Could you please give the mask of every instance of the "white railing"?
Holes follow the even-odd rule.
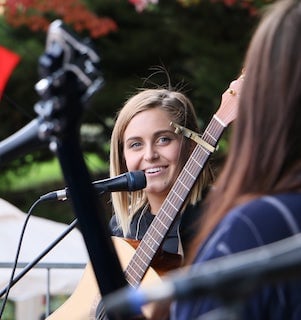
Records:
[[[45,280],[47,283],[45,296],[46,298],[46,308],[45,312],[46,318],[50,313],[50,296],[51,298],[50,292],[51,274],[51,270],[56,269],[84,269],[86,265],[85,263],[46,263],[40,262],[29,268],[27,267],[31,264],[24,262],[18,262],[16,268],[17,269],[22,269],[21,273],[16,273],[11,287],[24,277],[26,277],[26,273],[32,269],[43,269],[47,270],[47,275]],[[0,262],[0,269],[8,269],[12,270],[15,264],[11,262]],[[5,288],[0,288],[0,298],[3,298],[8,288],[8,283]]]

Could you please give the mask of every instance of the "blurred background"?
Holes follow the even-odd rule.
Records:
[[[239,74],[242,68],[244,55],[250,38],[264,7],[272,1],[264,0],[101,0],[96,1],[88,0],[0,0],[0,45],[16,54],[19,60],[9,77],[0,101],[0,140],[5,139],[35,118],[34,105],[40,99],[34,88],[39,79],[38,70],[38,60],[44,51],[48,24],[56,19],[61,19],[82,37],[87,37],[92,40],[101,57],[101,70],[106,84],[94,97],[82,120],[81,133],[81,142],[87,166],[94,180],[108,178],[109,147],[110,137],[115,115],[126,99],[142,87],[153,87],[169,84],[185,92],[190,98],[195,106],[201,127],[204,128],[220,105],[222,94]],[[24,212],[28,212],[31,205],[43,194],[53,190],[61,189],[65,186],[60,167],[55,155],[47,148],[23,156],[8,163],[1,164],[0,179],[0,196]],[[49,202],[40,204],[33,213],[36,216],[69,224],[75,217],[69,201],[64,202]],[[227,152],[230,127],[223,136],[211,160],[219,169]],[[107,216],[111,213],[109,194],[102,198]],[[7,315],[7,320],[14,316]]]

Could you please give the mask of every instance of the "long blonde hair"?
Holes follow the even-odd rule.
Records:
[[[190,100],[183,94],[176,91],[165,89],[143,89],[126,101],[123,107],[118,113],[111,138],[110,161],[110,176],[113,177],[127,171],[123,153],[123,139],[124,133],[129,123],[138,113],[154,108],[159,108],[169,114],[172,121],[193,131],[199,132],[199,128],[194,108]],[[122,229],[124,236],[128,233],[131,220],[134,214],[147,203],[147,199],[143,190],[132,192],[124,192],[112,193],[112,201],[114,213],[116,214],[117,222]],[[202,190],[210,181],[210,175],[205,168],[203,178],[197,180],[185,204],[194,204],[201,199]],[[180,156],[184,158],[182,162],[183,164],[187,161],[189,154],[188,150],[192,150],[194,143],[186,138],[182,146],[182,151]]]

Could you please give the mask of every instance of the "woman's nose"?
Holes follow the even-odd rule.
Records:
[[[145,151],[145,155],[144,157],[146,161],[153,161],[159,158],[159,154],[158,153],[154,147],[147,147]]]

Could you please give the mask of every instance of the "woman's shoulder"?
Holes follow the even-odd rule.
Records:
[[[267,195],[259,197],[248,202],[233,208],[228,215],[230,220],[233,219],[239,219],[246,218],[251,219],[255,224],[258,219],[260,223],[266,220],[273,223],[277,222],[277,219],[294,220],[299,221],[301,217],[300,217],[299,213],[301,209],[301,193],[280,193],[282,194],[271,195]]]
[[[299,214],[301,210],[301,194],[282,194],[270,196],[265,196],[259,197],[248,202],[233,208],[220,223],[212,234],[207,240],[202,248],[202,252],[209,250],[210,254],[215,257],[245,250],[275,242],[291,236],[297,233],[301,232],[301,215]]]
[[[236,207],[231,210],[225,219],[225,223],[236,225],[240,227],[245,226],[245,228],[262,233],[275,233],[276,237],[278,234],[280,237],[292,235],[301,231],[301,216],[299,213],[301,209],[301,194],[297,193],[283,193],[283,194],[263,196]]]

